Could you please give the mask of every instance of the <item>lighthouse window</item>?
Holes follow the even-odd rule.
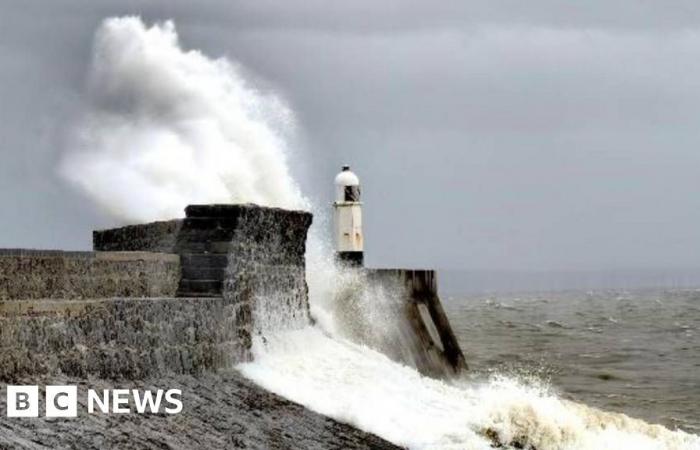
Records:
[[[345,186],[344,193],[344,201],[355,202],[359,202],[360,200],[360,187],[356,185],[357,186]]]

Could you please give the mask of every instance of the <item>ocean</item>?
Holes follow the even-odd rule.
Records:
[[[455,295],[443,297],[444,306],[473,371],[483,375],[497,373],[548,384],[562,397],[663,425],[671,429],[678,428],[695,434],[700,433],[700,289],[684,289],[672,290],[646,289],[642,290],[600,290],[584,292],[548,292],[515,294]]]

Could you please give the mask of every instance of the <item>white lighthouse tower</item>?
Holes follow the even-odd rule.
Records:
[[[358,177],[351,171],[349,166],[343,166],[341,172],[335,177],[335,184],[336,192],[334,206],[334,220],[335,248],[339,260],[349,265],[362,266],[363,262],[363,247],[362,218],[360,196],[360,185]]]

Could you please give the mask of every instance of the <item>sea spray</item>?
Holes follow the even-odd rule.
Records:
[[[168,21],[148,27],[137,17],[106,19],[97,32],[88,84],[86,110],[71,136],[67,151],[60,165],[60,173],[102,208],[121,221],[148,221],[182,216],[184,207],[189,203],[246,202],[297,209],[307,209],[308,205],[291,176],[286,161],[288,149],[285,138],[293,131],[293,115],[277,97],[257,91],[245,81],[234,64],[224,58],[211,59],[196,50],[186,51],[180,47],[173,23]]]
[[[680,431],[672,431],[615,413],[608,413],[562,399],[545,386],[525,385],[514,379],[496,376],[483,381],[467,380],[448,382],[424,377],[411,368],[397,363],[380,353],[342,338],[329,336],[316,327],[306,327],[301,329],[272,333],[264,341],[254,340],[254,361],[238,366],[243,373],[270,391],[275,392],[318,412],[376,434],[397,444],[416,449],[490,449],[495,445],[512,444],[512,448],[534,448],[539,450],[660,449],[688,450],[700,448],[700,438]]]
[[[496,374],[486,379],[462,378],[441,380],[425,377],[409,365],[400,364],[379,349],[400,335],[395,328],[397,323],[389,312],[398,300],[381,286],[371,286],[362,272],[337,266],[328,242],[317,234],[317,229],[311,232],[307,252],[307,272],[311,310],[315,325],[303,322],[282,302],[261,301],[254,312],[257,332],[253,339],[253,361],[237,366],[242,373],[267,389],[323,414],[378,435],[397,444],[414,449],[462,449],[525,448],[541,450],[657,449],[678,450],[700,450],[700,438],[681,431],[674,431],[617,413],[606,412],[564,399],[546,384],[532,379],[526,380]]]
[[[373,349],[394,336],[394,325],[383,309],[392,305],[392,293],[369,289],[359,274],[338,269],[318,225],[311,230],[307,255],[311,311],[315,325],[273,297],[259,298],[255,301],[253,347],[254,361],[238,366],[241,372],[264,387],[312,409],[411,448],[487,449],[499,444],[542,449],[699,449],[699,437],[634,420],[621,414],[607,413],[562,399],[545,386],[525,385],[511,378],[497,376],[486,380],[457,379],[450,382],[429,378]],[[262,205],[304,209],[310,207],[287,170],[285,134],[289,132],[291,114],[274,96],[264,95],[248,85],[230,61],[210,59],[198,52],[181,50],[172,22],[146,27],[139,18],[106,19],[97,34],[88,92],[89,106],[75,133],[61,167],[61,173],[99,205],[123,221],[178,217],[187,203],[254,202]]]

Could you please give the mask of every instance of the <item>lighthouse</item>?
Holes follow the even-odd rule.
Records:
[[[351,170],[347,164],[336,177],[335,182],[334,223],[335,245],[336,255],[341,262],[351,266],[363,266],[363,246],[362,219],[360,195],[360,185],[358,177]]]

